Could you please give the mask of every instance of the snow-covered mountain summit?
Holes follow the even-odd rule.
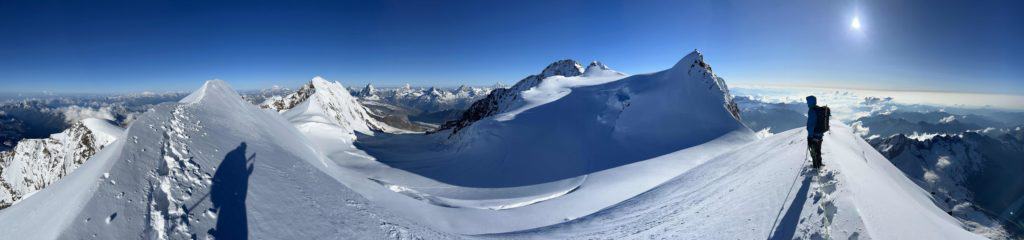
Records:
[[[300,121],[314,122],[320,124],[332,124],[340,126],[349,133],[350,138],[354,139],[356,132],[364,134],[373,134],[373,131],[393,131],[394,128],[373,118],[365,107],[338,82],[330,82],[321,77],[315,77],[308,84],[304,85],[297,91],[284,97],[277,97],[269,99],[260,106],[262,107],[279,111],[288,119],[292,121]],[[367,87],[372,92],[372,86]]]
[[[606,83],[628,77],[625,74],[612,70],[602,63],[595,61],[590,64],[585,72],[578,62],[568,60],[563,60],[551,64],[543,70],[541,74],[528,76],[508,89],[497,89],[483,99],[477,101],[466,110],[460,119],[443,124],[441,130],[451,129],[450,134],[454,135],[475,122],[487,117],[507,113],[502,119],[506,119],[520,112],[538,105],[553,101],[566,95],[574,88],[579,88]],[[702,54],[697,51],[693,51],[680,60],[677,64],[670,69],[657,73],[634,77],[641,79],[656,78],[682,82],[661,86],[670,88],[674,87],[678,90],[684,90],[688,92],[679,92],[680,96],[698,98],[691,94],[696,92],[701,87],[695,86],[677,86],[701,83],[706,87],[708,92],[718,95],[725,107],[735,119],[739,119],[739,111],[732,99],[724,80],[714,75],[709,64],[705,63]],[[624,80],[619,82],[641,81],[645,80]],[[671,99],[674,101],[683,99]]]
[[[498,113],[507,111],[522,104],[521,97],[522,92],[538,86],[544,79],[555,76],[573,77],[582,75],[584,71],[583,67],[574,60],[567,59],[557,61],[550,64],[546,67],[538,74],[528,76],[508,88],[497,88],[493,90],[485,97],[473,103],[462,115],[460,119],[444,123],[439,130],[451,129],[453,134],[468,126],[474,122],[486,117],[494,115]],[[603,67],[599,70],[607,70],[606,66]]]

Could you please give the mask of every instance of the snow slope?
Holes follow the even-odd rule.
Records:
[[[805,129],[793,129],[747,145],[708,161],[641,195],[583,218],[548,227],[513,233],[484,235],[489,238],[581,239],[603,238],[654,239],[936,239],[983,239],[963,229],[959,222],[931,203],[929,195],[908,179],[882,156],[844,125],[833,121],[831,133],[826,135],[823,148],[825,169],[819,172],[807,170]]]
[[[273,239],[311,239],[342,236],[364,239],[401,238],[413,232],[424,238],[443,238],[380,209],[320,170],[324,160],[298,132],[279,114],[262,110],[245,102],[223,81],[210,81],[180,103],[162,104],[141,116],[126,132],[125,141],[118,141],[101,151],[79,169],[56,183],[0,213],[0,235],[16,239],[91,238],[104,239],[169,239],[206,238],[211,235],[227,239],[237,239],[244,235]]]

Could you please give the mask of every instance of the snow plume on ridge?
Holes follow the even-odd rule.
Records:
[[[94,108],[75,106],[68,106],[59,110],[63,113],[66,122],[71,123],[79,122],[86,119],[91,118],[103,119],[108,120],[115,120],[115,117],[112,112],[112,108],[108,106],[103,107],[99,108]]]

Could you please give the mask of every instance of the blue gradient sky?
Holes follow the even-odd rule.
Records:
[[[401,84],[451,86],[462,84],[489,85],[497,82],[512,83],[558,59],[599,60],[627,74],[651,72],[667,68],[692,49],[701,49],[718,74],[733,84],[800,85],[909,90],[992,92],[1024,95],[1024,1],[832,1],[808,0],[787,2],[765,1],[452,1],[426,4],[420,1],[306,2],[283,3],[259,1],[232,2],[134,1],[0,1],[0,92],[35,91],[78,92],[104,92],[188,90],[198,88],[205,79],[221,78],[240,89],[298,85],[318,74],[351,86],[371,82],[383,86]],[[864,27],[859,32],[849,27],[853,17],[858,15]]]

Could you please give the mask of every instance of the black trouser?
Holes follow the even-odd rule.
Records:
[[[820,139],[808,138],[808,146],[813,162],[813,168],[819,168],[822,166],[821,151],[822,140]]]

